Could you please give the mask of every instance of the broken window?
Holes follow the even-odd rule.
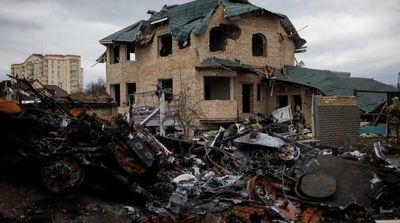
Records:
[[[261,86],[259,83],[257,86],[257,101],[261,101]]]
[[[234,40],[238,39],[241,34],[241,32],[240,28],[234,25],[228,24],[221,24],[220,26],[212,28],[210,31],[209,41],[210,47],[210,51],[212,52],[221,51],[225,51],[226,49],[227,41],[228,39],[232,39]]]
[[[113,64],[118,63],[119,63],[120,59],[119,50],[119,46],[114,46],[113,48],[112,46],[111,56],[111,58],[112,56],[111,61]]]
[[[204,77],[204,96],[205,100],[230,100],[230,78],[226,77]]]
[[[126,60],[129,61],[135,61],[136,59],[135,50],[135,46],[133,44],[129,44],[125,47],[127,47],[126,50],[127,54],[126,55]]]
[[[136,84],[137,83],[128,83],[126,84],[127,92],[127,99],[128,105],[130,105],[134,104],[135,100]]]
[[[266,38],[263,34],[259,33],[255,34],[254,34],[252,38],[252,52],[253,56],[265,57],[266,55],[266,48],[267,42]]]
[[[161,95],[159,91],[162,90],[165,94],[165,99],[170,102],[173,98],[173,79],[160,79],[159,81],[158,79],[157,92],[157,96],[159,96],[160,98]]]
[[[289,105],[288,102],[288,96],[277,96],[278,108],[280,108],[285,107]]]
[[[179,41],[178,44],[179,48],[182,49],[183,49],[190,46],[191,44],[191,40],[190,35],[189,35],[187,40],[183,41]]]
[[[302,100],[300,95],[293,95],[292,98],[292,102],[293,104],[292,105],[294,109],[298,104],[301,108],[302,106]]]
[[[163,87],[161,88],[164,89],[168,90],[172,92],[173,88],[173,79],[160,79],[159,82],[159,86]]]
[[[171,34],[167,34],[159,37],[160,51],[160,55],[161,57],[165,57],[171,54],[172,54],[172,36]]]
[[[120,106],[120,84],[113,84],[115,85],[110,85],[110,90],[111,96],[115,101],[118,107]]]

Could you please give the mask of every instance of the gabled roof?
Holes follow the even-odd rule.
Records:
[[[261,77],[265,77],[265,75],[263,72],[259,71],[252,66],[246,64],[242,64],[238,61],[234,61],[226,59],[217,58],[215,57],[210,57],[212,58],[208,58],[200,63],[200,64],[196,65],[196,69],[200,70],[209,69],[220,69],[229,70],[242,71],[252,73],[257,75]]]
[[[299,36],[293,25],[287,17],[283,15],[274,13],[254,5],[253,5],[246,1],[222,0],[196,0],[185,4],[177,5],[165,6],[162,10],[152,15],[150,19],[146,21],[140,21],[117,32],[101,40],[100,43],[105,44],[110,44],[114,42],[129,42],[134,43],[140,40],[140,36],[146,32],[153,22],[168,20],[170,25],[173,38],[178,41],[186,41],[192,31],[196,35],[200,36],[205,34],[209,22],[215,9],[222,4],[225,8],[225,17],[230,18],[252,13],[257,13],[260,15],[270,15],[275,16],[281,20],[281,24],[288,34],[294,41],[297,49],[304,45],[307,42]]]

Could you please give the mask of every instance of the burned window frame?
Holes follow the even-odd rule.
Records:
[[[171,32],[166,34],[160,35],[158,37],[158,56],[161,57],[167,57],[173,53],[173,40]],[[168,44],[164,42],[167,37],[168,39]],[[167,52],[162,52],[165,51]]]
[[[261,33],[256,33],[252,35],[252,56],[257,57],[266,57],[267,55],[267,39],[265,35]],[[262,41],[260,42],[256,42],[255,38],[258,38]],[[257,46],[255,45],[256,43],[257,45]],[[261,51],[260,49],[261,47]],[[262,46],[259,46],[260,45]],[[259,50],[256,50],[257,49]],[[258,52],[259,51],[261,52]]]

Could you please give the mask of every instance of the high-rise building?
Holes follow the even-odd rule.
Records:
[[[11,75],[20,77],[24,77],[28,79],[37,79],[45,85],[55,85],[61,87],[69,93],[81,92],[83,88],[83,69],[81,66],[81,57],[78,55],[49,55],[33,54],[26,59],[25,62],[18,64],[11,64]]]

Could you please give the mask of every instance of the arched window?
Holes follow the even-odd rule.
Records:
[[[252,41],[252,55],[254,56],[265,57],[267,54],[267,41],[266,37],[262,34],[260,33],[256,33],[258,34],[253,34]]]
[[[226,50],[227,38],[228,37],[226,33],[219,27],[215,27],[210,30],[210,40],[209,38],[210,44],[210,51],[213,52],[220,51],[224,51]]]

